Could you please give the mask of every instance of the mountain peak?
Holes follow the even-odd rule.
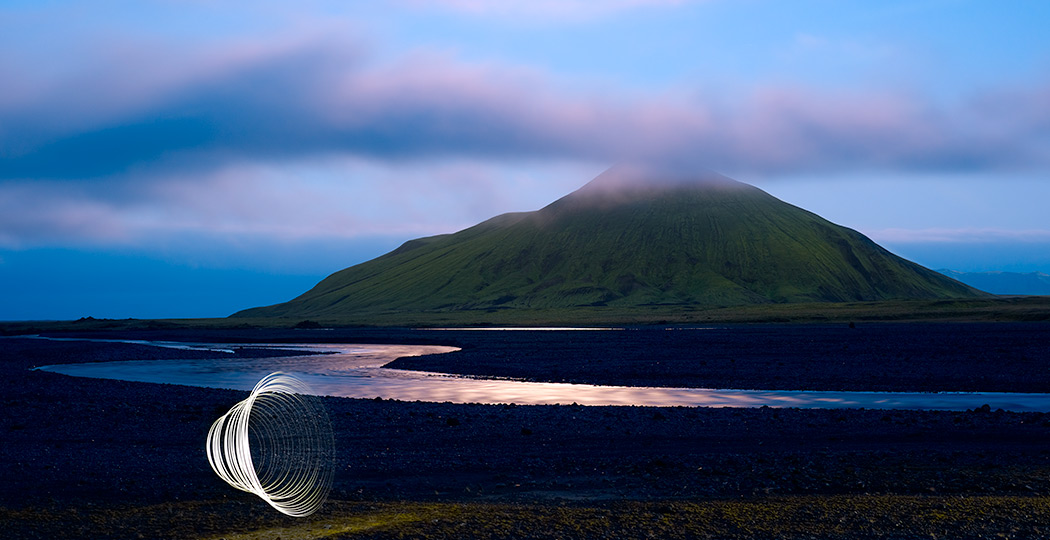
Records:
[[[582,187],[577,193],[614,193],[648,191],[665,191],[711,187],[745,187],[746,185],[710,170],[694,170],[688,171],[646,162],[622,162],[611,167]]]
[[[640,162],[625,162],[613,166],[580,188],[550,205],[542,211],[555,212],[573,211],[587,208],[596,209],[606,209],[633,203],[650,202],[667,197],[688,198],[692,197],[717,198],[719,194],[726,195],[766,194],[757,188],[734,180],[710,170],[686,170]]]

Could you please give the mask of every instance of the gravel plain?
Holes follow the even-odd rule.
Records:
[[[245,396],[245,392],[77,378],[30,369],[45,364],[133,359],[198,358],[216,354],[131,344],[0,338],[3,413],[0,424],[0,524],[9,538],[184,538],[188,537],[479,538],[708,538],[1041,537],[1050,529],[1050,415],[1044,413],[841,410],[470,405],[326,398],[338,449],[337,473],[329,503],[306,521],[282,517],[253,496],[233,490],[211,472],[204,454],[204,438],[212,421]],[[416,369],[601,383],[721,386],[730,383],[795,387],[798,380],[812,389],[975,389],[966,385],[989,384],[998,390],[1047,391],[1047,325],[1003,325],[743,326],[720,330],[640,329],[616,332],[449,332],[397,329],[166,331],[123,336],[132,338],[224,342],[383,342],[455,344],[463,352],[395,362]],[[237,355],[279,354],[245,347]],[[890,336],[896,336],[900,354],[891,353]]]

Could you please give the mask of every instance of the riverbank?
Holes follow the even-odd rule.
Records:
[[[468,326],[563,326],[742,324],[787,323],[822,324],[885,322],[1050,322],[1050,296],[1002,296],[989,298],[945,300],[896,300],[836,303],[831,302],[764,304],[734,306],[656,305],[625,308],[605,306],[583,306],[561,309],[491,308],[471,310],[407,312],[391,311],[349,313],[337,318],[310,319],[278,317],[248,318],[160,319],[109,319],[86,316],[74,321],[0,321],[0,336],[54,332],[166,331],[170,330],[201,331],[257,329],[281,330],[298,326],[305,328],[327,327],[384,329],[391,328]]]
[[[844,408],[871,408],[889,410],[909,410],[920,409],[962,411],[983,407],[1019,412],[1031,411],[1050,412],[1050,393],[987,392],[899,392],[727,389],[606,385],[533,381],[495,376],[460,376],[424,371],[383,368],[402,359],[409,363],[421,356],[442,357],[462,350],[455,347],[428,345],[357,344],[256,344],[253,349],[303,350],[312,353],[291,357],[243,358],[231,353],[242,346],[233,344],[181,345],[168,341],[134,341],[161,347],[211,349],[224,354],[214,359],[179,359],[112,362],[93,362],[42,366],[36,369],[78,377],[243,390],[252,390],[260,380],[276,371],[289,372],[303,380],[317,396],[471,404],[560,405],[577,404],[587,406],[711,407]],[[642,331],[604,337],[611,343],[619,343],[626,334],[635,342],[647,342]],[[751,333],[742,329],[709,329],[741,340],[751,338]],[[683,351],[691,364],[706,363],[711,356]],[[721,337],[707,334],[704,341],[717,344]],[[579,365],[579,356],[562,363]],[[558,330],[563,336],[581,332]],[[546,353],[560,349],[557,342]],[[440,358],[441,363],[450,364],[448,358]]]
[[[367,538],[646,537],[687,536],[729,538],[768,537],[862,538],[884,536],[1033,537],[1050,528],[1045,511],[1050,495],[1050,415],[1038,413],[909,411],[457,405],[327,398],[340,453],[332,499],[316,516],[301,522],[282,517],[253,496],[233,490],[212,473],[203,454],[204,435],[215,418],[244,396],[243,392],[77,378],[27,370],[34,365],[141,358],[199,357],[207,352],[166,350],[123,344],[7,339],[0,341],[3,405],[0,483],[0,520],[11,538],[137,538],[234,537],[235,533],[261,532],[255,537],[321,537]],[[468,350],[483,349],[478,337],[385,330],[370,337],[457,342]]]
[[[855,325],[730,325],[646,327],[603,332],[512,331],[488,332],[431,332],[469,344],[455,354],[401,358],[387,367],[469,375],[507,377],[536,381],[636,386],[792,390],[914,392],[1019,392],[1050,393],[1050,371],[1045,366],[1050,354],[1050,323],[874,323]]]
[[[490,377],[506,377],[533,381],[636,386],[789,390],[917,392],[1017,392],[1050,393],[1050,372],[1045,365],[1050,353],[1050,323],[952,323],[772,324],[626,327],[608,331],[514,331],[442,330],[399,328],[243,329],[99,331],[61,332],[55,336],[220,343],[371,343],[455,346],[460,352],[397,359],[386,367]]]

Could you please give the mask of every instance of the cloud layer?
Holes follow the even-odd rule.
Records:
[[[998,243],[1021,244],[1050,244],[1050,229],[1032,229],[1018,230],[994,228],[950,228],[904,229],[895,228],[870,231],[869,235],[877,241],[898,244],[946,243],[957,244],[991,244]]]
[[[84,56],[90,64],[77,72],[43,80],[8,64],[3,79],[20,82],[16,91],[0,94],[0,175],[4,179],[67,179],[219,168],[230,162],[297,160],[336,155],[392,160],[418,160],[439,158],[616,160],[635,157],[654,157],[693,166],[772,173],[850,169],[1006,170],[1050,167],[1050,86],[988,90],[947,108],[915,94],[828,93],[812,89],[770,86],[730,99],[678,91],[664,95],[627,95],[596,88],[570,88],[545,73],[513,66],[461,62],[451,55],[416,53],[387,62],[370,57],[367,48],[348,40],[288,38],[272,43],[217,44],[189,52],[160,47],[127,55],[130,44],[101,46]]]
[[[534,209],[580,185],[607,165],[632,158],[656,159],[688,169],[713,169],[733,175],[815,175],[870,171],[921,173],[925,171],[1045,171],[1050,165],[1050,83],[988,87],[947,103],[915,91],[831,90],[812,86],[769,83],[730,95],[678,85],[659,90],[627,90],[530,66],[467,59],[455,50],[390,50],[339,23],[306,20],[275,32],[190,40],[134,34],[128,31],[75,33],[44,46],[0,47],[0,249],[45,246],[154,246],[166,242],[183,246],[208,237],[214,246],[263,245],[263,240],[330,243],[359,239],[449,232],[504,211]],[[677,2],[628,0],[605,5],[609,10],[668,9]],[[474,2],[454,1],[426,8],[492,14]],[[506,4],[506,10],[554,10],[556,3]],[[593,15],[588,3],[556,4]]]
[[[479,16],[518,17],[541,17],[549,21],[552,16],[564,20],[573,20],[586,19],[620,11],[643,8],[674,6],[689,3],[689,0],[503,0],[496,2],[485,0],[401,0],[400,4],[418,9],[445,9]]]

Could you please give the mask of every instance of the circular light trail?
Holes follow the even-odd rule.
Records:
[[[309,385],[287,373],[275,372],[259,380],[247,399],[238,403],[211,425],[206,442],[206,450],[209,463],[218,476],[235,488],[257,495],[280,512],[295,517],[303,517],[314,513],[325,501],[331,488],[334,472],[334,441],[330,420],[318,396],[309,395]]]

